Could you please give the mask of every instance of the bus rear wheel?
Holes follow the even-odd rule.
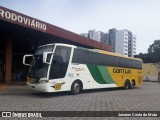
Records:
[[[79,94],[81,89],[80,83],[77,81],[73,82],[73,83],[71,87],[71,91],[73,95]]]
[[[136,81],[132,80],[129,88],[132,89],[135,87],[135,82]]]
[[[130,83],[129,80],[126,80],[124,85],[124,89],[128,89],[130,87]]]

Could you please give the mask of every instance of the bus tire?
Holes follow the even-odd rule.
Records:
[[[128,89],[130,87],[130,83],[129,80],[126,80],[124,84],[124,89]]]
[[[135,87],[135,80],[132,80],[129,88],[132,89]]]
[[[81,89],[81,87],[80,82],[76,81],[74,81],[71,87],[71,91],[73,95],[79,94]]]

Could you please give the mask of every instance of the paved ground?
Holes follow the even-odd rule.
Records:
[[[30,90],[27,86],[23,85],[0,85],[0,111],[160,111],[160,84],[156,82],[144,82],[144,83],[141,87],[137,87],[134,89],[130,89],[126,90],[114,88],[114,89],[93,90],[85,91],[78,95],[72,95],[68,92],[62,93],[57,93],[47,94],[34,91]],[[63,119],[67,120],[70,119],[78,119],[82,120],[93,119],[100,119],[98,120],[105,119],[116,119],[120,120],[127,119],[125,120],[132,119],[141,119],[143,118],[141,117],[120,117],[116,118],[112,117],[108,118],[88,118],[83,117],[81,118],[70,118],[64,117]],[[148,117],[142,119],[158,119],[160,118],[155,117],[151,117],[147,118]],[[60,119],[62,118],[54,118],[56,119]],[[47,118],[50,119],[54,119],[52,118]],[[42,118],[40,119],[44,119],[46,118]],[[27,118],[22,118],[25,119]],[[33,118],[28,118],[31,119]]]

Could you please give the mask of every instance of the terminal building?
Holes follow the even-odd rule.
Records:
[[[33,54],[35,49],[39,46],[44,44],[55,43],[63,43],[75,45],[83,47],[100,49],[108,51],[111,51],[111,47],[108,45],[89,39],[69,31],[53,25],[47,23],[31,17],[25,15],[0,6],[0,83],[11,83],[15,81],[22,81],[26,79],[27,72],[29,68],[23,65],[23,56],[26,54]],[[23,77],[20,79],[17,78],[17,74],[18,74],[21,73]]]

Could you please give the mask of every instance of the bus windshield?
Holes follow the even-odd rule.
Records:
[[[29,71],[29,72],[28,76],[34,78],[48,77],[47,76],[47,74],[49,65],[45,63],[43,63],[43,53],[46,52],[52,52],[54,47],[54,45],[50,45],[48,46],[44,46],[40,47],[35,51],[32,61],[32,65]],[[49,60],[51,57],[50,55]]]

